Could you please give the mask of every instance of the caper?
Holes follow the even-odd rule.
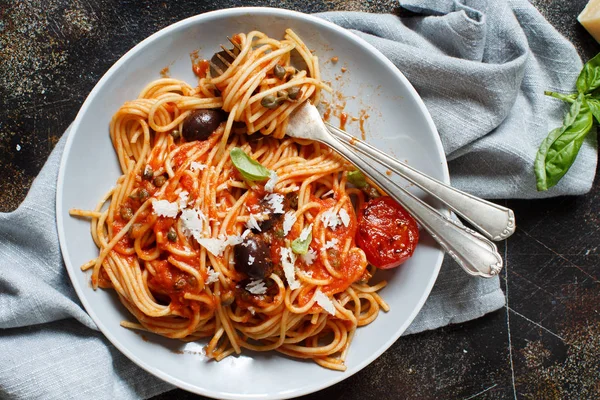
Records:
[[[160,187],[166,182],[166,177],[165,179],[164,175],[160,175],[156,177],[155,177],[153,182],[155,186]]]
[[[186,284],[186,280],[184,278],[180,278],[175,282],[174,287],[176,290],[180,290],[184,288]]]
[[[300,94],[300,88],[296,86],[292,86],[288,91],[288,97],[293,100],[299,99],[298,98]]]
[[[177,234],[174,228],[172,227],[171,227],[168,232],[167,235],[167,239],[171,242],[175,242],[177,239]]]
[[[132,217],[133,219],[133,212],[131,208],[127,206],[122,206],[120,209],[120,215],[124,220],[129,221]]]
[[[151,180],[153,177],[154,170],[148,165],[145,169],[143,173],[142,178],[145,180]]]
[[[285,90],[279,90],[281,91],[277,91],[277,96],[280,101],[286,99],[288,96],[288,92]]]
[[[284,78],[286,74],[286,72],[285,68],[278,64],[277,63],[273,69],[273,74],[280,80]]]
[[[171,132],[171,136],[172,136],[174,140],[178,140],[181,136],[181,134],[179,130],[175,129]]]
[[[272,95],[266,95],[261,101],[261,105],[266,108],[270,109],[274,109],[278,107],[280,103],[276,97]]]
[[[129,197],[133,199],[137,199],[143,202],[144,201],[149,197],[149,193],[148,192],[145,188],[141,188],[130,195]]]

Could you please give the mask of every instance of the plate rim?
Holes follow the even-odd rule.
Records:
[[[421,310],[430,294],[439,274],[444,256],[443,250],[439,252],[433,273],[417,305],[403,325],[386,340],[378,350],[361,361],[355,366],[320,384],[310,385],[284,392],[257,394],[236,394],[206,389],[186,382],[166,372],[148,365],[127,348],[111,333],[111,329],[103,324],[84,294],[85,288],[80,285],[75,274],[80,272],[79,268],[72,265],[64,229],[63,198],[67,159],[80,124],[91,103],[105,82],[109,80],[122,65],[156,39],[162,36],[202,21],[215,18],[234,17],[249,13],[263,14],[275,17],[289,17],[306,20],[310,23],[320,25],[338,32],[346,39],[366,49],[381,61],[405,86],[423,115],[428,126],[433,132],[438,133],[432,118],[422,99],[416,90],[400,70],[376,48],[354,33],[329,21],[303,12],[271,7],[235,7],[211,11],[186,18],[164,27],[138,43],[117,60],[103,75],[88,95],[79,110],[75,119],[67,131],[68,135],[59,165],[56,195],[56,218],[59,241],[64,263],[72,285],[85,310],[108,341],[137,366],[163,381],[190,392],[213,398],[232,399],[286,399],[309,394],[327,388],[348,378],[366,367],[391,347],[407,329]],[[447,161],[439,134],[434,137],[437,152],[442,165],[442,181],[449,184],[450,180]]]

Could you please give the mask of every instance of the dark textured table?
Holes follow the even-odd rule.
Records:
[[[596,182],[589,195],[536,201],[506,201],[500,202],[516,211],[518,231],[500,247],[507,265],[502,273],[502,283],[507,299],[506,308],[475,321],[402,338],[378,359],[359,373],[336,385],[306,398],[317,399],[494,399],[517,398],[548,399],[600,399],[600,185]],[[308,12],[335,10],[356,10],[378,12],[398,12],[396,1],[294,1],[139,1],[101,0],[97,1],[41,0],[11,1],[1,0],[0,8],[0,97],[3,101],[0,117],[0,211],[11,211],[18,206],[60,136],[74,118],[86,96],[106,70],[131,47],[152,33],[180,19],[214,9],[245,5],[271,5]],[[585,61],[596,54],[600,47],[575,20],[587,0],[533,0],[536,6],[557,29],[574,43]],[[189,399],[198,397],[177,389],[155,399]]]

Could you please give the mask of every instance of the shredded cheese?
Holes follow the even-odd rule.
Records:
[[[310,247],[308,251],[306,254],[302,255],[301,256],[302,261],[307,265],[312,265],[317,256],[317,253],[311,248]]]
[[[299,236],[300,241],[305,241],[308,237],[309,234],[312,233],[313,224],[312,223],[307,226],[303,228]]]
[[[155,214],[159,216],[175,218],[179,212],[179,208],[177,203],[172,203],[166,200],[153,200],[152,203],[153,209]]]
[[[189,192],[185,191],[181,191],[179,194],[179,201],[178,201],[180,209],[182,210],[186,208],[187,206],[188,201],[189,197]]]
[[[337,238],[332,238],[332,239],[326,242],[324,246],[324,249],[330,249],[336,247],[339,241]]]
[[[250,229],[254,229],[260,232],[261,230],[259,225],[256,219],[255,214],[250,214],[250,216],[246,224],[246,227]]]
[[[330,227],[334,229],[339,225],[341,224],[341,221],[339,217],[335,211],[331,209],[329,209],[322,213],[321,218],[322,223],[323,221],[324,227]]]
[[[343,208],[341,208],[338,213],[343,225],[346,227],[348,227],[350,221],[350,217],[347,211]]]
[[[296,257],[290,248],[286,247],[282,247],[280,251],[281,262],[285,276],[289,286],[292,290],[296,289],[300,287],[300,283],[295,279],[295,263]]]
[[[191,236],[197,241],[201,238],[203,227],[203,215],[201,210],[195,209],[184,209],[181,214],[180,221],[181,219],[183,233],[189,236]]]
[[[315,300],[316,303],[320,306],[327,312],[332,315],[335,315],[335,307],[332,301],[324,294],[319,290],[321,289],[317,289],[314,296]]]
[[[285,214],[284,218],[283,227],[283,232],[284,236],[287,236],[297,219],[297,218],[294,211],[289,211]]]
[[[269,180],[267,181],[264,187],[264,189],[268,192],[273,192],[275,186],[278,181],[278,176],[276,172],[275,171],[271,171]]]
[[[208,278],[205,283],[208,284],[216,283],[219,279],[219,277],[220,273],[215,271],[210,267],[209,268],[208,266],[207,271]]]
[[[231,245],[235,245],[241,243],[241,237],[237,236],[229,236],[225,238],[224,237],[216,238],[204,238],[196,239],[196,241],[208,251],[215,256],[221,256],[226,247]]]
[[[260,294],[265,294],[267,289],[263,280],[255,280],[246,285],[246,290],[253,294],[262,295]]]
[[[277,214],[282,214],[284,213],[283,204],[284,197],[280,194],[272,193],[267,196],[266,199],[274,213]]]
[[[190,163],[190,170],[193,172],[197,171],[201,171],[205,169],[207,167],[204,164],[194,161]]]

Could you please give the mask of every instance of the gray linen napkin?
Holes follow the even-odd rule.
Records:
[[[426,16],[402,19],[393,16],[352,13],[327,13],[320,16],[350,29],[376,46],[404,72],[423,97],[435,120],[451,163],[452,178],[455,185],[484,197],[537,197],[531,167],[536,147],[549,129],[559,124],[564,109],[556,102],[541,95],[544,89],[571,91],[581,63],[573,47],[552,28],[526,0],[494,1],[401,1],[401,5]],[[132,364],[101,335],[77,299],[64,268],[58,242],[55,217],[55,197],[58,168],[68,131],[57,145],[24,201],[16,211],[0,215],[0,394],[0,398],[30,399],[109,398],[129,399],[147,398],[173,388]],[[504,306],[504,297],[498,279],[484,280],[466,276],[453,262],[446,262],[430,297],[407,334],[473,319]],[[595,143],[590,139],[584,146],[571,172],[550,195],[584,193],[591,187],[596,160]]]

